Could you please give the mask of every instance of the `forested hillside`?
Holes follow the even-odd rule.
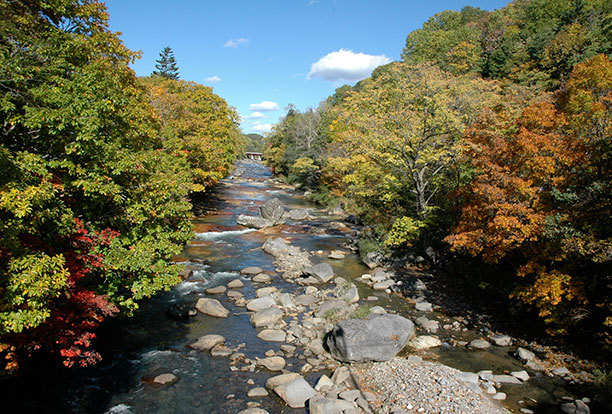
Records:
[[[314,200],[331,205],[341,203],[349,212],[359,214],[372,229],[369,238],[361,243],[363,250],[377,249],[400,257],[424,256],[434,265],[459,270],[456,279],[508,297],[514,304],[541,317],[551,334],[564,335],[587,329],[604,342],[612,343],[612,165],[612,2],[608,0],[518,0],[492,13],[468,6],[460,11],[445,11],[430,18],[420,29],[408,34],[401,61],[377,68],[370,78],[340,88],[316,109],[300,112],[291,107],[268,137],[265,154],[268,164],[291,181],[312,191]]]
[[[139,80],[128,65],[139,56],[125,47],[116,34],[109,31],[104,4],[86,0],[57,1],[0,1],[0,223],[0,352],[8,370],[16,368],[20,360],[39,350],[57,353],[67,366],[91,364],[100,358],[91,346],[96,328],[107,316],[132,313],[138,306],[138,301],[178,282],[179,267],[168,264],[172,256],[178,254],[191,235],[189,192],[202,191],[224,175],[244,148],[235,112],[207,87],[188,82],[155,77]]]

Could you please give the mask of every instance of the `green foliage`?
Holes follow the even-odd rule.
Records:
[[[372,307],[372,305],[360,305],[354,312],[349,315],[348,319],[362,319],[366,317],[370,314]]]
[[[360,238],[358,242],[359,254],[362,259],[369,253],[381,251],[381,244],[376,240],[372,238],[368,237],[363,237],[365,238]]]
[[[227,175],[236,159],[244,153],[244,139],[238,128],[238,115],[224,100],[212,92],[212,88],[192,82],[168,79],[158,76],[139,79],[145,85],[151,103],[161,122],[159,137],[163,146],[170,152],[185,157],[189,163],[194,183],[192,191],[202,191]]]
[[[167,79],[178,80],[179,78],[179,71],[174,54],[173,50],[167,45],[160,53],[160,58],[155,62],[157,62],[155,66],[157,70],[152,72],[152,76],[159,76]]]
[[[299,158],[291,165],[290,170],[291,177],[296,181],[304,185],[309,188],[314,188],[317,184],[319,179],[320,171],[320,167],[316,165],[312,159],[308,157]]]
[[[0,344],[0,351],[9,370],[36,349],[59,353],[67,366],[95,363],[100,357],[91,347],[95,328],[106,316],[134,311],[139,301],[177,283],[180,267],[168,263],[191,237],[189,192],[198,185],[209,185],[225,173],[237,155],[243,153],[235,112],[208,88],[159,76],[139,82],[129,65],[136,57],[108,28],[104,5],[95,1],[77,0],[17,2],[0,0],[0,142]],[[156,93],[165,94],[163,99],[153,99]]]
[[[410,217],[402,216],[394,221],[385,241],[385,246],[398,248],[401,247],[410,247],[415,241],[419,239],[421,231],[426,225],[422,221],[416,220]]]
[[[252,134],[247,134],[243,135],[243,140],[245,143],[245,152],[263,152],[264,146],[264,142],[265,138],[262,135],[254,133],[250,133]]]
[[[518,82],[540,88],[552,90],[568,77],[574,65],[599,53],[612,54],[611,18],[612,0],[524,0],[514,2],[499,10],[488,12],[469,7],[464,8],[460,12],[447,10],[437,14],[428,20],[421,29],[415,30],[408,35],[402,57],[405,62],[414,63],[433,62],[444,70],[457,74],[475,71],[486,77],[501,78],[509,77]]]

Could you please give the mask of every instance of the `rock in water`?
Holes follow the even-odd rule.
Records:
[[[305,274],[312,276],[324,283],[326,283],[333,278],[334,274],[333,269],[329,263],[323,262],[316,265],[308,267],[304,271]]]
[[[273,226],[273,224],[271,221],[261,217],[250,216],[246,215],[239,215],[237,218],[237,224],[252,228],[260,229]]]
[[[260,216],[264,219],[269,220],[273,225],[280,224],[284,222],[283,217],[285,211],[283,206],[279,199],[274,198],[264,203],[260,208]]]
[[[196,309],[202,313],[212,316],[222,318],[229,316],[230,311],[223,307],[219,301],[215,299],[207,298],[200,298],[196,304]]]
[[[225,342],[225,338],[223,336],[214,334],[211,334],[200,337],[196,342],[189,345],[190,348],[202,351],[205,350],[209,350],[217,345],[221,344]]]
[[[309,209],[294,209],[289,211],[286,215],[287,216],[292,220],[297,221],[302,220],[306,220],[311,218]]]
[[[376,252],[371,252],[367,254],[366,255],[363,260],[366,265],[371,269],[373,269],[379,266],[383,261],[384,257],[380,253]]]
[[[398,315],[385,314],[369,316],[364,319],[350,319],[337,324],[330,333],[327,339],[327,345],[332,356],[340,361],[349,362],[385,361],[394,357],[406,344],[414,332],[414,324],[409,320]]]
[[[280,397],[292,408],[301,408],[305,407],[305,402],[317,394],[315,390],[301,377],[291,381],[278,386],[279,387],[274,388],[274,392]]]
[[[197,314],[197,311],[193,307],[193,305],[186,303],[177,303],[170,306],[166,312],[167,315],[171,318],[180,320],[182,319],[186,319]]]
[[[267,253],[272,255],[276,257],[280,255],[288,250],[290,246],[284,239],[280,238],[270,238],[263,244],[263,250]]]

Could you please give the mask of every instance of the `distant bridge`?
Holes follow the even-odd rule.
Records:
[[[263,155],[262,153],[254,152],[246,152],[245,154],[247,159],[261,161],[263,160]]]

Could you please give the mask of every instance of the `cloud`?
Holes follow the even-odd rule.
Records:
[[[308,75],[308,79],[319,77],[333,82],[341,80],[352,82],[367,78],[376,67],[389,63],[390,59],[384,55],[370,55],[362,53],[356,53],[350,50],[341,49],[330,53],[311,65],[310,71]]]
[[[253,130],[259,132],[267,133],[271,131],[272,127],[272,124],[266,123],[257,123],[250,128]]]
[[[311,6],[318,2],[318,0],[309,0],[308,5],[309,6]]]
[[[249,115],[242,115],[241,118],[244,119],[257,119],[266,118],[266,114],[265,116],[263,113],[256,111]]]
[[[249,40],[248,38],[240,38],[236,39],[231,39],[226,42],[223,46],[224,47],[229,48],[227,47],[235,48],[239,47],[241,45],[248,45],[250,41]]]
[[[222,80],[219,76],[215,75],[213,75],[213,76],[205,78],[205,81],[210,83],[214,83],[219,82]]]
[[[262,111],[260,112],[275,111],[280,110],[280,109],[277,103],[270,101],[263,101],[260,103],[256,104],[252,104],[249,106],[249,110],[254,111]]]

